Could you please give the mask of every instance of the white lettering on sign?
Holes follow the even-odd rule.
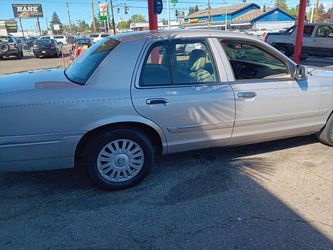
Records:
[[[38,6],[27,6],[29,7],[21,6],[17,6],[17,12],[38,12]]]

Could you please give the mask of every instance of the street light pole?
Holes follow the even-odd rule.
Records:
[[[168,30],[170,30],[170,0],[167,0],[167,5],[168,19]]]
[[[116,30],[114,16],[113,6],[113,2],[114,1],[110,0],[111,15],[111,20],[113,29],[113,33],[116,34]]]
[[[91,0],[91,8],[93,23],[93,32],[96,32],[96,24],[94,10],[94,2],[95,1]]]
[[[226,0],[223,0],[223,2],[225,5],[225,32],[227,30],[228,20],[228,5],[226,4],[228,4]]]

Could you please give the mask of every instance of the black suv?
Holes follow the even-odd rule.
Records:
[[[15,37],[14,37],[10,35],[6,36],[0,36],[0,59],[2,59],[4,57],[14,56],[18,59],[22,59],[23,57],[23,52],[22,47]]]

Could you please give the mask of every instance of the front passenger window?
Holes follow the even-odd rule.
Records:
[[[254,45],[241,42],[232,42],[222,41],[221,43],[227,55],[231,65],[234,72],[235,78],[239,80],[246,79],[256,79],[279,78],[289,78],[290,76],[289,70],[286,64],[264,50]]]

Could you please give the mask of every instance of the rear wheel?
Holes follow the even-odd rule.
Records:
[[[21,51],[18,51],[16,55],[16,59],[22,59],[22,55]]]
[[[289,49],[287,47],[283,46],[278,46],[275,48],[285,55],[289,57],[290,55]]]
[[[323,143],[330,146],[333,146],[333,115],[332,113],[326,124],[324,128],[317,134],[317,138]]]
[[[84,153],[84,163],[92,180],[101,187],[112,190],[124,189],[133,186],[141,181],[149,172],[153,164],[154,158],[154,152],[152,144],[146,135],[138,130],[130,128],[119,128],[100,133],[94,136],[88,144]]]

